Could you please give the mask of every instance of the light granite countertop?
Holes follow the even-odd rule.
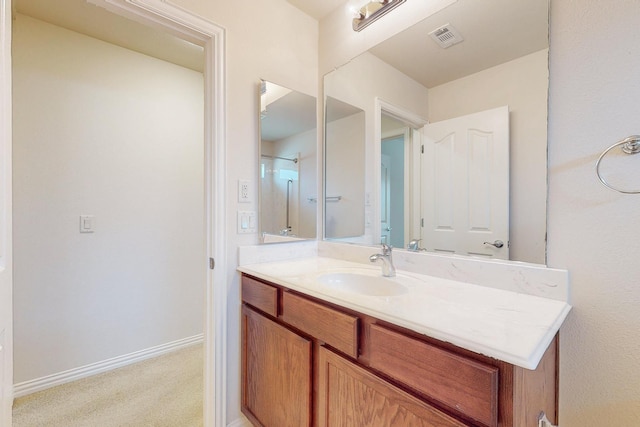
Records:
[[[381,276],[380,265],[369,265],[332,258],[313,256],[292,260],[249,264],[238,267],[239,271],[283,286],[289,289],[355,310],[457,346],[528,369],[535,369],[571,309],[570,305],[564,301],[467,283],[454,280],[399,270],[396,279],[385,279],[406,285],[406,292],[396,296],[370,296],[338,289],[323,283],[317,279],[327,273],[355,273],[372,276]]]

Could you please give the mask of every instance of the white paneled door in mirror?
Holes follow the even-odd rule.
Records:
[[[344,183],[342,191],[351,190],[349,210],[325,203],[325,238],[347,242],[376,245],[384,238],[397,247],[406,247],[410,241],[421,238],[421,249],[484,257],[500,258],[544,264],[546,235],[547,99],[548,89],[548,0],[459,0],[375,46],[324,76],[324,95],[328,112],[332,105],[346,104],[362,112],[363,122],[358,139],[338,132],[327,116],[325,138],[325,178],[328,197],[337,181]],[[473,162],[463,176],[440,164],[437,177],[443,185],[431,214],[424,211],[424,174],[432,173],[421,168],[423,126],[507,106],[509,122],[505,180],[501,184],[505,191],[502,223],[507,224],[507,231],[491,232],[496,224],[495,210],[488,211],[483,203],[496,195],[481,175],[489,170],[488,163]],[[383,202],[381,158],[388,148],[389,129],[386,114],[400,121],[396,128],[406,127],[404,168],[391,160],[391,182],[404,181],[404,189],[391,185],[389,218]],[[468,227],[467,236],[474,236],[474,247],[463,250],[459,245],[444,245],[434,236],[444,234],[446,220],[456,227],[463,223]],[[461,35],[461,42],[442,47],[428,34],[444,26]],[[479,126],[470,155],[491,157],[487,153],[489,137],[482,133],[485,126]],[[454,183],[464,180],[464,176],[472,176],[465,201],[472,210],[462,210],[460,202],[454,202],[459,186]],[[443,140],[437,151],[442,162],[453,162],[451,147]],[[439,233],[426,232],[425,227],[434,211],[440,216]],[[349,155],[349,162],[337,155],[335,146]],[[466,218],[454,222],[454,215]],[[356,182],[360,189],[359,195],[355,191]],[[376,31],[373,26],[363,31]],[[383,225],[383,218],[392,225]]]
[[[504,259],[508,259],[509,222],[509,112],[507,106],[434,123],[424,126],[424,151],[422,162],[422,197],[424,221],[421,238],[425,248],[430,251]]]

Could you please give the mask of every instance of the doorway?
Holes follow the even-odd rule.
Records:
[[[404,228],[405,220],[405,213],[407,209],[408,186],[404,182],[409,179],[405,165],[405,153],[410,147],[409,141],[405,141],[405,132],[399,135],[383,139],[381,145],[381,221],[382,225],[381,234],[381,242],[400,249],[407,245]]]
[[[224,174],[224,125],[222,103],[224,97],[223,55],[223,32],[221,28],[161,1],[146,1],[147,8],[151,4],[153,12],[125,1],[110,0],[109,7],[129,16],[137,16],[139,20],[181,33],[186,39],[197,42],[205,47],[207,60],[205,71],[204,109],[206,118],[204,123],[205,149],[205,167],[204,178],[206,221],[206,249],[202,267],[205,272],[207,285],[205,289],[206,312],[205,317],[205,345],[206,349],[205,378],[205,402],[213,402],[205,407],[205,425],[222,425],[224,418],[224,400],[222,375],[215,375],[220,369],[224,370],[224,354],[218,341],[224,339],[224,326],[226,319],[224,286],[213,287],[213,280],[221,280],[225,275],[224,255],[226,239],[224,233]],[[206,259],[215,257],[219,267],[214,271],[208,270]],[[10,115],[8,120],[3,116],[5,126],[10,129]],[[2,375],[3,381],[11,382],[11,376]],[[3,372],[11,372],[6,368],[11,365],[10,360],[4,367]],[[10,31],[10,27],[3,26],[3,31]],[[3,138],[2,142],[5,147],[8,141]],[[3,401],[3,408],[6,408],[7,401]],[[7,384],[3,383],[1,388],[6,389]],[[11,205],[8,209],[9,218]],[[9,54],[3,50],[3,55]],[[5,84],[3,91],[8,88]]]

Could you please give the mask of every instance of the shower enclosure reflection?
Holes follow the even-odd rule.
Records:
[[[316,98],[266,81],[260,81],[260,217],[259,224],[263,243],[316,237],[316,209],[317,205],[316,186]]]

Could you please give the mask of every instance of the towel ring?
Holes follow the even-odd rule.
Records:
[[[601,161],[607,153],[616,147],[622,145],[622,151],[627,154],[636,154],[640,153],[640,135],[632,135],[608,147],[599,157],[596,163],[596,174],[601,183],[607,187],[618,192],[626,194],[640,194],[640,190],[622,190],[611,185],[601,176],[600,169]]]

